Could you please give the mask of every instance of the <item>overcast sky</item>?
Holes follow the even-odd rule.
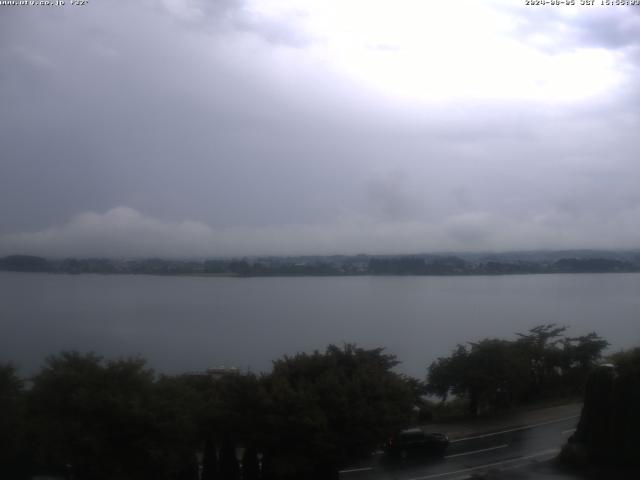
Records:
[[[87,6],[0,6],[0,254],[28,253],[52,256],[188,256],[274,254],[375,253],[582,248],[640,248],[640,6],[530,7],[522,1],[336,0],[299,1],[289,0],[90,0]]]

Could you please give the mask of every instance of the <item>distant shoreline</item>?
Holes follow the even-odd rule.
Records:
[[[640,252],[598,252],[600,256],[588,255],[561,256],[572,252],[534,252],[520,254],[462,255],[418,255],[374,256],[362,255],[283,257],[259,257],[248,259],[172,260],[158,258],[140,259],[78,258],[52,259],[28,255],[12,255],[0,258],[0,271],[31,273],[129,275],[181,276],[233,278],[284,277],[338,277],[371,276],[475,276],[598,273],[640,273]]]
[[[240,275],[231,273],[217,274],[189,273],[137,273],[121,272],[117,273],[101,272],[82,272],[78,273],[64,272],[28,271],[0,270],[0,273],[48,274],[54,276],[82,276],[86,275],[105,276],[141,276],[164,277],[207,278],[223,278],[244,279],[267,278],[329,278],[396,277],[411,278],[428,277],[496,277],[519,276],[564,275],[622,274],[633,274],[640,273],[640,270],[632,271],[560,272],[528,272],[506,273],[479,273],[457,274],[373,274],[369,273],[355,274],[283,274],[261,275]]]

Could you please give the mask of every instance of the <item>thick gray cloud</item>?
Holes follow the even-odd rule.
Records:
[[[425,28],[427,35],[442,35],[441,47],[429,47],[434,39],[390,16],[342,18],[315,3],[168,0],[163,3],[142,1],[98,2],[83,8],[0,7],[0,254],[19,251],[57,255],[157,255],[180,256],[228,254],[361,252],[639,246],[638,139],[640,116],[638,9],[581,9],[569,14],[553,9],[525,9],[495,1],[485,12],[497,22],[455,32]],[[429,22],[450,24],[453,13],[435,9]],[[409,0],[400,7],[415,8]]]

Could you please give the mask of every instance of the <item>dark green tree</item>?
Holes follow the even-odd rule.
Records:
[[[224,439],[221,445],[220,454],[220,478],[223,480],[240,480],[240,468],[236,454],[235,443],[230,439]]]
[[[586,386],[582,413],[576,431],[565,446],[560,459],[570,463],[591,463],[619,467],[640,467],[640,438],[637,433],[640,428],[640,412],[637,407],[640,402],[640,347],[628,351],[616,353],[609,358],[614,364],[606,364],[595,368],[590,372]],[[635,470],[630,470],[626,474],[621,472],[623,477],[634,477]]]
[[[467,346],[458,345],[450,357],[440,358],[431,364],[428,371],[428,391],[445,399],[451,393],[469,400],[469,414],[477,415],[481,409],[494,409],[508,407],[515,403],[526,385],[527,364],[524,358],[512,342],[496,339],[487,339]]]
[[[72,473],[76,478],[107,479],[195,479],[195,449],[192,423],[186,415],[189,395],[183,387],[167,380],[155,384],[153,372],[147,368],[144,361],[138,358],[126,359],[108,362],[93,354],[82,354],[75,352],[65,352],[49,358],[40,373],[33,378],[33,386],[29,394],[29,413],[33,431],[36,466],[45,473]]]
[[[540,394],[545,390],[554,386],[552,382],[558,379],[558,372],[555,368],[563,364],[563,355],[562,351],[559,347],[563,342],[563,336],[568,327],[554,324],[542,324],[531,329],[526,333],[517,333],[519,347],[524,351],[529,363],[529,374],[531,378],[530,387],[530,396],[536,396]]]
[[[25,430],[26,419],[24,415],[24,388],[23,381],[19,378],[15,367],[10,364],[0,364],[0,477],[13,478],[26,478],[28,471],[28,462],[26,445]]]
[[[205,439],[203,451],[202,470],[201,480],[217,480],[220,478],[219,471],[218,455],[216,445],[211,435]]]
[[[258,457],[258,451],[254,446],[250,446],[245,449],[242,459],[242,480],[258,480],[260,477]]]
[[[470,414],[475,415],[481,410],[493,410],[533,400],[542,396],[561,396],[582,391],[589,371],[597,363],[608,343],[593,332],[583,336],[572,338],[563,336],[567,327],[548,324],[534,327],[514,341],[491,339],[457,346],[449,357],[440,357],[428,367],[428,391],[446,400],[449,395],[453,394],[468,401]]]
[[[591,332],[586,335],[572,338],[566,338],[563,344],[565,357],[568,359],[568,368],[578,368],[582,370],[588,370],[596,364],[601,359],[603,351],[609,346],[609,342],[605,340],[594,332]]]
[[[382,348],[366,350],[348,343],[342,348],[330,345],[324,353],[298,354],[293,357],[284,357],[274,362],[273,373],[264,380],[270,401],[268,415],[270,420],[272,438],[269,462],[280,478],[330,478],[337,474],[337,466],[348,458],[368,454],[391,433],[407,425],[411,418],[416,399],[412,387],[406,379],[391,370],[399,363],[394,356],[385,354]]]
[[[202,397],[189,376],[163,376],[154,383],[153,390],[153,396],[150,408],[153,415],[153,451],[154,463],[159,466],[158,478],[180,478],[193,479],[197,477],[197,459],[194,454],[203,447],[199,419],[199,414],[204,408]]]

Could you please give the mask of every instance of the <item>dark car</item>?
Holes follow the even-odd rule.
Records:
[[[384,451],[389,457],[396,458],[415,458],[429,456],[443,456],[449,444],[449,439],[445,434],[439,433],[428,433],[419,428],[413,428],[407,429],[389,437],[384,447]]]

